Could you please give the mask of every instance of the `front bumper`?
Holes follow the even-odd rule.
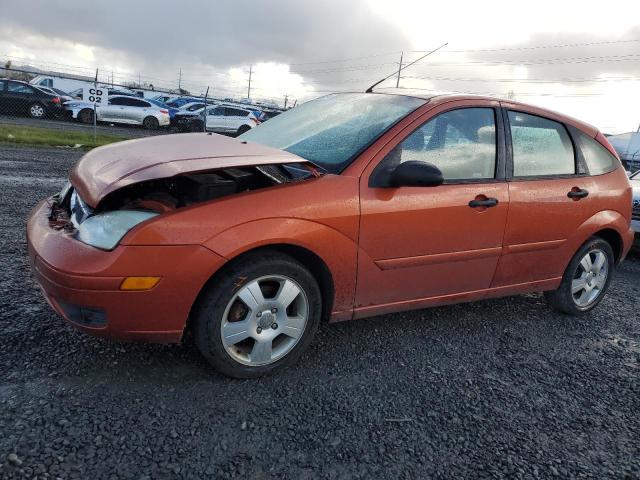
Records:
[[[159,246],[118,246],[112,251],[104,251],[82,243],[63,231],[52,228],[49,224],[49,201],[45,200],[35,207],[28,220],[27,229],[28,249],[32,271],[47,300],[55,310],[78,329],[94,335],[121,340],[140,340],[163,343],[180,342],[192,306],[204,284],[225,262],[224,258],[199,245]],[[156,276],[162,278],[153,289],[144,291],[120,291],[120,285],[126,276]],[[79,314],[79,308],[89,314]]]

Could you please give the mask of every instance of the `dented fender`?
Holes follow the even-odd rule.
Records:
[[[271,245],[292,245],[306,249],[317,255],[326,265],[331,273],[334,285],[335,296],[333,304],[333,316],[340,318],[351,313],[355,293],[357,262],[357,243],[339,231],[326,225],[308,220],[293,218],[267,218],[244,223],[231,228],[212,237],[205,242],[204,246],[228,260],[254,249]]]

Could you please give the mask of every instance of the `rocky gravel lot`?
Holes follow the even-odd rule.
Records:
[[[25,253],[25,217],[37,200],[58,190],[80,152],[61,149],[0,148],[0,468],[0,478],[81,478],[85,479],[244,478],[258,479],[353,478],[640,478],[640,257],[636,253],[620,267],[609,294],[595,312],[579,319],[552,313],[540,295],[530,295],[379,317],[373,319],[323,326],[309,352],[293,367],[269,378],[246,381],[230,380],[210,370],[193,347],[109,343],[77,333],[50,310],[29,275]]]

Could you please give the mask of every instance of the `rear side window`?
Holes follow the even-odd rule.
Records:
[[[0,81],[0,91],[3,91],[5,87],[5,82],[1,80]]]
[[[510,126],[513,152],[513,177],[564,175],[576,174],[575,157],[573,144],[564,125],[542,117],[509,110],[508,114]]]
[[[34,93],[34,92],[33,88],[24,84],[10,81],[9,83],[8,81],[8,90],[9,92],[20,93],[30,94]]]
[[[385,169],[406,161],[418,161],[430,163],[436,166],[442,171],[445,181],[453,182],[461,180],[490,179],[495,177],[496,147],[495,115],[493,108],[462,108],[440,114],[428,121],[411,134],[390,152],[383,161]]]
[[[573,135],[582,152],[590,175],[601,175],[615,170],[620,164],[617,158],[595,139],[579,131]]]

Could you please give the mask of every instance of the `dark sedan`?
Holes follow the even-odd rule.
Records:
[[[40,118],[61,116],[64,112],[61,99],[58,95],[51,94],[41,90],[25,82],[6,79],[0,79],[0,112],[7,113],[27,114],[33,118]]]

